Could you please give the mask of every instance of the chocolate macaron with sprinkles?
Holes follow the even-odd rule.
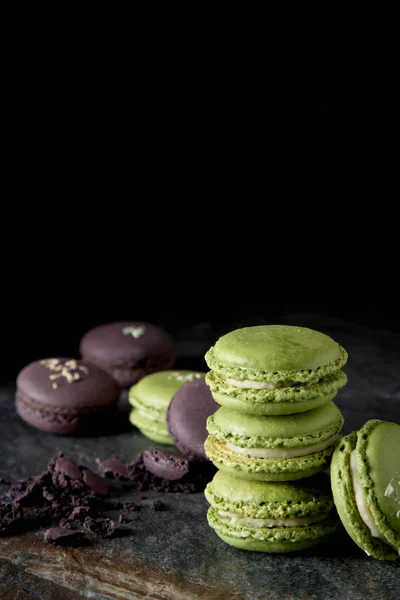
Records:
[[[80,342],[80,354],[83,359],[97,365],[109,373],[123,389],[129,388],[147,374],[172,368],[176,361],[176,344],[171,335],[161,327],[150,323],[139,321],[121,321],[97,326],[85,333]]]
[[[30,363],[22,369],[17,378],[16,405],[16,410],[19,416],[28,424],[40,430],[59,435],[71,435],[83,431],[89,431],[111,416],[120,395],[120,389],[116,381],[103,370],[95,366],[76,359],[59,357],[40,360]]]

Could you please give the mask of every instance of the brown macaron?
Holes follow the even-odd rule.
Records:
[[[204,443],[208,435],[206,428],[206,422],[208,417],[216,412],[219,406],[212,397],[209,387],[206,385],[204,377],[184,384],[174,395],[169,405],[166,418],[168,431],[175,445],[181,453],[191,461],[208,461],[204,448]]]
[[[92,362],[105,370],[117,381],[121,388],[129,388],[147,374],[168,369],[174,366],[176,361],[176,347],[174,338],[161,327],[150,323],[139,321],[121,321],[97,326],[86,333],[82,338],[80,344],[80,353],[83,359]]]
[[[31,363],[22,369],[17,378],[16,411],[25,422],[38,429],[51,433],[62,435],[71,435],[83,431],[91,430],[110,416],[119,398],[120,389],[116,381],[103,370],[94,365],[80,360],[59,357],[40,360]]]

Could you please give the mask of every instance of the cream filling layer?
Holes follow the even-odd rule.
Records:
[[[335,444],[339,437],[339,434],[335,434],[323,442],[299,448],[280,449],[258,448],[245,448],[237,446],[229,442],[225,443],[226,448],[234,452],[247,455],[256,458],[293,458],[312,454],[323,450]]]
[[[305,383],[301,382],[290,381],[286,381],[274,383],[268,382],[261,382],[249,380],[239,380],[231,378],[226,378],[226,382],[231,385],[235,387],[241,388],[260,389],[268,389],[272,390],[280,388],[288,387],[305,386],[310,386],[318,383],[319,379],[317,378],[312,380]]]
[[[232,525],[245,525],[253,527],[265,527],[269,528],[278,527],[297,527],[306,526],[320,521],[320,518],[312,517],[303,517],[280,519],[256,519],[232,513],[224,511],[218,511],[218,514],[222,516],[231,518],[230,523]]]
[[[142,406],[134,405],[135,408],[141,416],[149,420],[156,422],[163,422],[162,416],[159,414],[160,415],[155,415],[155,414],[142,408]]]
[[[400,550],[388,541],[379,531],[375,523],[373,516],[368,507],[365,500],[361,484],[358,475],[356,465],[356,452],[354,449],[350,455],[350,466],[353,486],[357,508],[362,520],[369,529],[371,533],[372,537],[378,538],[378,539],[394,548],[400,554]]]

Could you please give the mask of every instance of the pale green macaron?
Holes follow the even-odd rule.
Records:
[[[285,325],[263,325],[243,328],[232,331],[219,338],[206,354],[205,359],[210,371],[206,376],[206,381],[216,402],[223,406],[242,412],[264,415],[278,415],[303,412],[317,407],[332,400],[347,381],[347,376],[341,369],[346,363],[348,356],[345,350],[339,344],[326,334],[308,328]]]
[[[332,453],[339,442],[344,419],[340,411],[331,400],[320,407],[303,413],[275,416],[264,416],[241,413],[222,406],[207,419],[207,430],[209,434],[204,445],[206,454],[218,469],[247,480],[276,481],[287,481],[310,477],[322,471],[329,466]]]
[[[370,556],[380,560],[394,560],[400,558],[400,425],[393,422],[373,419],[368,421],[357,431],[343,437],[332,457],[330,474],[333,496],[338,513],[346,530],[355,543]]]
[[[133,408],[129,416],[130,422],[140,430],[143,435],[157,443],[173,445],[173,441],[169,434],[166,422],[167,411],[171,400],[174,395],[185,383],[199,379],[204,377],[205,373],[196,371],[182,370],[167,370],[150,374],[144,377],[129,390],[129,401]]]
[[[337,529],[339,524],[330,488],[328,476],[317,476],[304,482],[282,483],[275,483],[256,481],[249,481],[218,471],[205,490],[205,496],[210,504],[207,514],[208,523],[224,542],[238,548],[252,551],[282,553],[303,550],[327,540]]]

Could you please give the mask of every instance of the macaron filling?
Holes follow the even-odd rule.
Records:
[[[137,410],[141,417],[151,421],[163,423],[165,424],[166,410],[164,412],[148,409],[147,407],[145,408],[137,402],[132,402],[132,404]]]
[[[302,381],[290,381],[293,385],[286,385],[289,381],[281,382],[257,381],[248,378],[243,380],[227,377],[212,370],[206,374],[206,382],[217,402],[238,411],[245,412],[247,407],[249,413],[256,414],[283,414],[299,412],[315,408],[333,399],[341,388],[347,384],[347,377],[344,371],[339,370],[323,378],[314,378],[306,382]]]
[[[269,528],[280,527],[302,527],[323,521],[326,517],[326,515],[317,515],[313,517],[303,517],[279,519],[265,519],[267,518],[258,519],[252,518],[237,514],[220,510],[218,513],[221,516],[230,518],[230,525],[244,525],[252,527],[265,527]]]
[[[386,539],[384,535],[381,534],[375,523],[373,516],[366,503],[361,483],[357,473],[356,458],[356,450],[353,450],[350,455],[350,467],[355,498],[356,505],[360,516],[362,520],[371,532],[372,537],[378,538],[378,539],[394,548],[400,555],[400,550]]]
[[[243,454],[257,458],[290,458],[309,455],[323,450],[331,446],[335,445],[339,438],[339,433],[336,433],[325,441],[315,444],[298,448],[282,449],[260,448],[246,448],[240,447],[228,442],[224,444],[220,442],[216,442],[222,451],[227,449],[238,453]]]
[[[309,386],[313,385],[319,382],[319,377],[306,382],[294,381],[285,381],[273,383],[269,382],[256,381],[250,380],[242,380],[231,378],[225,378],[226,383],[235,387],[246,389],[265,389],[274,390],[280,388],[290,387]]]

